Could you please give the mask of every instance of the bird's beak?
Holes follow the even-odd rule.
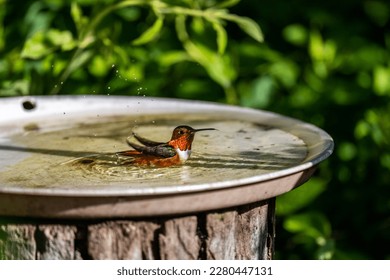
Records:
[[[214,128],[203,128],[199,129],[194,129],[193,133],[194,132],[204,131],[211,130],[217,130]]]

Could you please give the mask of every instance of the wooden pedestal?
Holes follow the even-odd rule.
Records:
[[[0,259],[138,259],[218,259],[272,259],[274,251],[275,225],[275,198],[234,208],[183,216],[140,219],[90,220],[54,220],[11,218],[0,218]]]

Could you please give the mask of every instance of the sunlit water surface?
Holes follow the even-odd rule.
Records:
[[[122,116],[99,118],[96,123],[84,123],[78,122],[65,127],[61,126],[45,129],[44,124],[30,124],[24,133],[10,137],[11,144],[9,149],[2,150],[1,153],[10,153],[9,158],[18,158],[17,161],[0,168],[0,185],[28,188],[67,188],[71,189],[102,188],[146,188],[152,190],[157,187],[184,186],[241,179],[271,172],[295,166],[301,163],[307,155],[307,147],[301,139],[285,131],[262,124],[233,120],[227,120],[196,115],[177,115],[175,116],[159,116],[147,117]],[[191,158],[183,165],[164,168],[136,167],[124,158],[118,158],[115,153],[130,149],[126,143],[126,139],[133,131],[146,138],[164,143],[170,139],[172,131],[176,126],[185,124],[197,128],[214,127],[216,131],[203,131],[196,134],[192,149]]]

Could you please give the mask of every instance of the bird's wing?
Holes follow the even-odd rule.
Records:
[[[143,146],[127,141],[127,142],[131,147],[140,152],[144,154],[150,155],[167,158],[172,157],[176,155],[176,152],[173,147],[172,147],[165,143],[153,146]]]
[[[134,138],[144,145],[149,147],[158,146],[166,143],[162,142],[156,142],[142,137],[134,133],[133,132],[133,136],[136,137]]]

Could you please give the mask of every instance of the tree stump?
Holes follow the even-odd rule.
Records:
[[[227,259],[231,260],[240,259],[272,259],[274,251],[275,225],[275,198],[264,201],[222,210],[175,217],[165,217],[138,219],[86,220],[57,220],[6,218],[0,218],[0,259],[119,259],[139,260],[144,259],[178,259],[183,260],[206,259],[218,260]]]

